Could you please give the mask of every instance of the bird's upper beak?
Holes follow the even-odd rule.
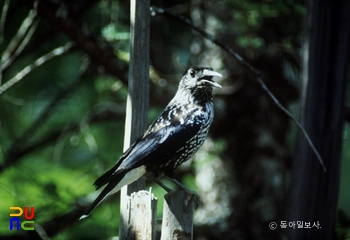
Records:
[[[206,69],[204,69],[202,75],[200,79],[201,82],[203,82],[208,85],[212,87],[222,88],[220,87],[222,86],[211,79],[215,76],[220,77],[222,77],[223,76],[219,73],[212,70]]]

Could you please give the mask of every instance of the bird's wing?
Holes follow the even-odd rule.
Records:
[[[137,167],[143,165],[147,166],[152,165],[161,164],[164,158],[170,159],[183,145],[199,132],[203,116],[200,110],[200,106],[192,104],[191,108],[184,113],[180,114],[173,114],[179,117],[171,117],[171,123],[158,128],[154,131],[145,134],[131,151],[129,157],[119,166],[132,166]]]
[[[195,135],[200,129],[199,118],[203,116],[194,114],[195,112],[199,110],[199,107],[193,107],[192,111],[187,111],[187,114],[178,118],[172,118],[171,124],[165,125],[151,132],[147,132],[143,136],[133,143],[131,147],[124,153],[114,167],[97,179],[94,183],[97,189],[101,187],[121,175],[125,174],[125,172],[143,165],[150,165],[149,161],[153,161],[153,165],[162,160],[163,157],[170,156],[175,153],[176,150]]]
[[[121,164],[130,154],[130,153],[137,144],[140,141],[141,137],[135,141],[123,154],[117,162],[111,169],[106,172],[96,180],[95,181],[93,184],[96,188],[96,190],[108,183],[113,177],[119,173],[120,175],[128,170],[124,168],[119,168]]]

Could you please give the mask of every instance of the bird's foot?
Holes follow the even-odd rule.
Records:
[[[168,187],[158,179],[156,178],[154,178],[154,181],[160,186],[167,192],[169,193],[174,191],[174,190]]]
[[[184,189],[183,189],[186,193],[190,195],[190,200],[189,202],[193,201],[194,203],[194,207],[196,210],[199,206],[201,201],[199,194],[196,192],[187,188],[186,188]]]
[[[189,195],[189,199],[188,202],[194,202],[194,208],[197,209],[201,201],[200,197],[198,193],[194,191],[189,189],[175,179],[168,177],[168,179],[174,183],[176,185],[183,191]],[[154,181],[166,191],[169,193],[175,192],[176,191],[168,187],[158,179],[157,178],[153,178]]]
[[[189,189],[175,179],[168,177],[168,179],[178,186],[181,190],[185,191],[190,197],[190,200],[193,200],[195,205],[195,209],[197,209],[201,201],[200,197],[198,193],[194,191]]]

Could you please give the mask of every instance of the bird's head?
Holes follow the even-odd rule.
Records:
[[[180,82],[179,86],[179,90],[184,91],[188,93],[198,100],[204,100],[202,101],[210,100],[213,87],[217,88],[221,88],[221,86],[213,80],[213,76],[221,77],[222,75],[214,71],[211,67],[205,66],[192,66],[185,72]]]
[[[205,66],[192,66],[185,72],[180,83],[180,87],[188,89],[193,90],[197,88],[209,88],[211,89],[212,87],[221,88],[221,86],[213,80],[213,76],[222,77],[222,75],[214,71],[211,67]]]

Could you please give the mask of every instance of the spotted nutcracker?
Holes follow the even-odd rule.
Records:
[[[158,183],[168,191],[171,190],[159,181],[158,177],[164,175],[185,190],[190,191],[173,178],[173,172],[178,166],[192,157],[203,143],[206,137],[214,116],[214,112],[212,98],[212,87],[221,88],[219,84],[213,81],[214,76],[222,77],[221,74],[214,71],[211,67],[201,66],[193,66],[186,71],[181,80],[176,94],[161,114],[150,126],[141,137],[132,144],[128,150],[124,153],[113,167],[94,182],[94,186],[98,189],[105,185],[106,186],[80,219],[88,217],[95,207],[105,199],[109,195],[119,191],[122,187],[135,181],[145,174],[153,178]]]

